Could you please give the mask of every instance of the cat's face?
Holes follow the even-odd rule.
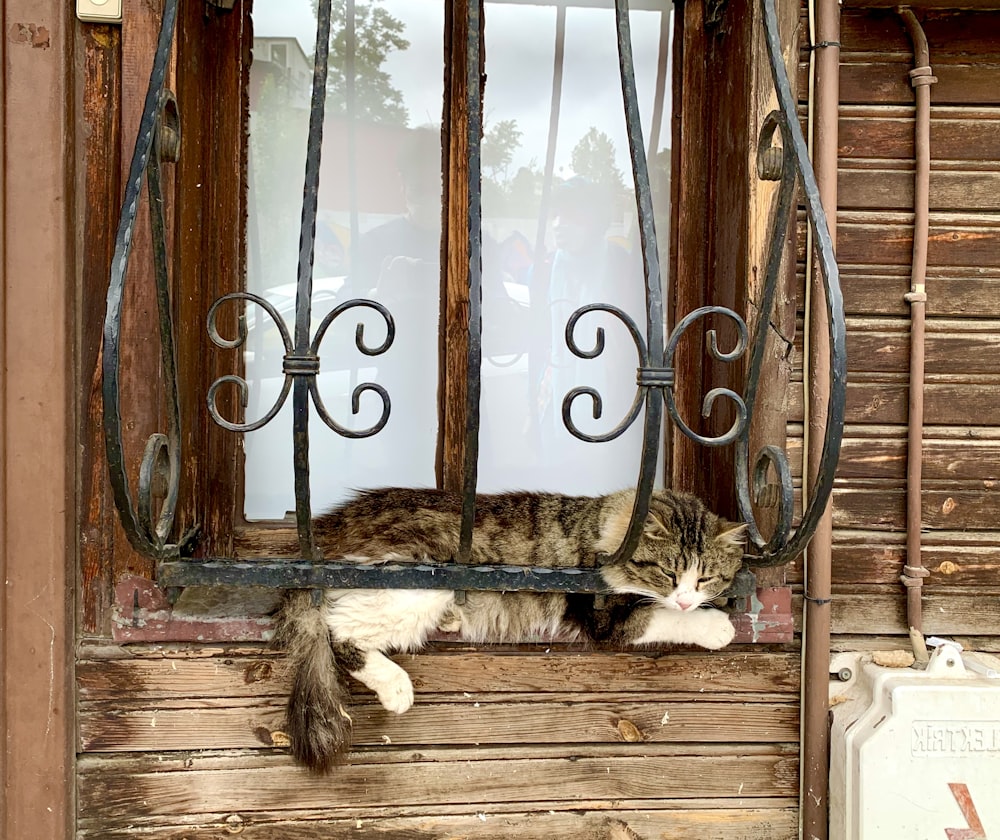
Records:
[[[651,501],[650,511],[642,537],[632,557],[625,562],[604,567],[601,574],[615,591],[647,596],[672,609],[692,610],[717,597],[728,587],[742,564],[745,526],[727,522],[706,509],[697,498],[683,494],[655,493]],[[619,517],[610,519],[605,541],[616,548],[625,534]]]

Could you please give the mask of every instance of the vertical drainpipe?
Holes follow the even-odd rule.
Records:
[[[900,579],[907,591],[907,621],[909,629],[922,632],[922,584],[929,571],[922,564],[921,547],[922,510],[921,505],[922,448],[924,401],[924,386],[926,287],[929,215],[930,135],[930,86],[937,81],[930,66],[928,42],[920,24],[910,8],[901,7],[896,10],[901,15],[913,44],[914,68],[909,74],[915,93],[915,130],[914,227],[910,292],[905,297],[911,312],[907,476],[907,527],[906,560]]]
[[[829,505],[809,546],[806,567],[804,617],[801,760],[803,765],[800,798],[801,834],[803,840],[827,840],[829,824],[828,796],[829,780],[829,680],[832,543],[832,511]],[[817,0],[815,42],[812,46],[816,55],[814,167],[822,203],[835,246],[836,241],[840,40],[840,9],[838,0]],[[821,460],[830,390],[828,321],[821,275],[817,267],[806,280],[814,285],[807,317],[810,321],[809,354],[808,476],[813,484]]]

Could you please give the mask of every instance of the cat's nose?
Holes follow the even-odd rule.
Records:
[[[676,600],[681,610],[688,610],[697,605],[697,599],[692,596],[679,595]]]

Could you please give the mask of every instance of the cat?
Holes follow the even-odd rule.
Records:
[[[372,690],[386,710],[403,714],[414,702],[413,688],[407,673],[384,654],[389,651],[417,651],[433,631],[457,632],[466,642],[501,642],[553,636],[625,647],[671,642],[720,649],[732,641],[735,631],[725,611],[698,608],[722,594],[742,565],[745,526],[724,521],[692,494],[655,490],[642,536],[631,559],[600,565],[600,574],[611,591],[601,609],[588,594],[469,591],[461,604],[451,590],[327,590],[317,607],[309,591],[288,592],[275,631],[275,644],[285,649],[293,676],[286,718],[292,756],[311,770],[323,774],[343,759],[350,745],[351,723],[346,673]],[[471,560],[474,565],[577,566],[596,555],[612,555],[623,540],[632,512],[635,491],[622,491],[607,496],[583,497],[524,492],[477,496]],[[451,561],[458,551],[462,499],[445,491],[390,488],[365,492],[314,521],[315,540],[327,559],[338,557],[358,563]]]

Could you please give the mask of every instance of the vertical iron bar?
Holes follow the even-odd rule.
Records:
[[[804,510],[796,532],[790,541],[774,554],[778,559],[792,558],[806,546],[825,512],[832,490],[842,437],[846,397],[846,329],[838,268],[835,257],[833,241],[797,115],[797,102],[792,94],[785,67],[774,0],[761,0],[765,28],[764,32],[772,77],[784,123],[783,142],[793,145],[802,187],[802,197],[805,202],[824,284],[829,335],[830,369],[830,391],[823,446],[812,488],[812,498],[803,502]]]
[[[357,258],[360,235],[359,223],[357,172],[356,160],[357,156],[356,117],[356,27],[355,0],[346,0],[345,43],[345,101],[347,128],[347,164],[350,243],[349,247],[351,275],[356,276],[358,263]],[[354,289],[354,294],[367,294],[367,290]],[[356,375],[352,368],[352,378]],[[350,387],[353,391],[353,380]]]
[[[132,547],[146,556],[162,558],[179,555],[178,545],[165,545],[141,528],[132,498],[129,479],[124,464],[124,449],[122,435],[120,371],[120,352],[122,303],[134,228],[144,175],[153,150],[153,143],[176,21],[177,0],[168,0],[164,5],[160,31],[136,142],[129,170],[122,210],[118,225],[108,287],[102,349],[102,389],[105,448],[114,499],[124,531]]]
[[[664,336],[663,283],[659,264],[649,178],[638,108],[630,32],[628,0],[616,0],[615,4],[620,72],[635,190],[646,293],[647,337],[648,358],[651,364],[664,364]],[[614,555],[615,559],[630,556],[637,544],[648,513],[658,457],[663,409],[663,394],[660,388],[647,386],[641,463],[632,516],[623,542]]]
[[[147,179],[157,303],[160,334],[161,360],[166,398],[168,476],[166,497],[155,525],[150,520],[151,536],[164,543],[173,524],[178,495],[181,469],[180,452],[181,426],[171,302],[170,297],[163,199],[160,178],[160,153],[159,130],[154,133],[152,153],[147,171]]]
[[[556,24],[552,84],[546,154],[535,246],[535,266],[539,268],[544,260],[546,231],[551,200],[552,184],[560,114],[566,28],[566,7],[560,4],[556,10]]]
[[[481,43],[481,0],[468,0],[468,19],[466,45],[467,76],[468,190],[469,292],[466,423],[462,520],[458,557],[458,562],[470,562],[472,537],[475,514],[479,443],[482,337],[481,311],[482,307],[481,272],[481,163],[482,97],[480,63]]]
[[[312,280],[318,200],[319,176],[326,97],[326,86],[330,31],[331,0],[320,0],[317,15],[317,33],[303,198],[298,266],[294,344],[294,356],[302,360],[310,355],[310,332]],[[292,397],[293,417],[293,455],[297,529],[301,555],[307,559],[318,559],[312,530],[309,470],[309,382],[316,372],[297,369],[291,372],[294,380]]]

